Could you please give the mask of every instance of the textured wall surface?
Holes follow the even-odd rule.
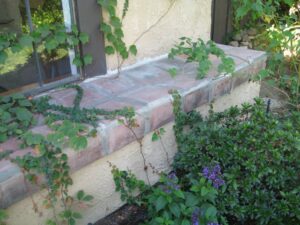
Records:
[[[92,163],[73,174],[74,185],[71,186],[70,193],[74,194],[79,190],[84,190],[86,193],[91,194],[95,197],[92,207],[84,209],[78,209],[83,215],[83,219],[77,224],[85,225],[89,222],[95,222],[120,207],[123,203],[120,201],[119,194],[114,191],[114,185],[110,171],[111,169],[108,164],[108,161],[112,163],[121,169],[127,170],[131,170],[138,178],[145,179],[142,160],[137,142],[134,142],[121,149],[103,158]],[[43,225],[47,216],[52,217],[52,210],[43,210],[43,216],[40,217],[32,211],[32,201],[29,197],[8,208],[8,214],[12,216],[8,220],[8,225]],[[221,97],[214,102],[214,107],[215,111],[220,111],[233,105],[239,105],[244,102],[252,102],[254,97],[258,96],[260,87],[258,84],[247,82],[238,87],[229,94]],[[167,165],[165,153],[162,148],[159,142],[152,142],[150,133],[143,139],[144,146],[143,151],[146,157],[147,162],[152,164],[157,169],[161,171],[168,171],[169,169]],[[170,157],[173,157],[176,152],[176,145],[172,127],[174,123],[169,123],[164,126],[166,133],[163,137],[163,141],[165,145]],[[42,199],[41,197],[43,193],[40,192],[32,195],[41,210]],[[204,116],[209,108],[207,104],[197,108]],[[149,171],[149,176],[152,183],[156,182],[158,177]]]
[[[138,51],[137,57],[132,57],[125,62],[125,65],[131,64],[138,60],[156,56],[168,53],[171,48],[178,39],[183,36],[191,37],[195,39],[200,37],[205,40],[210,39],[211,25],[211,8],[212,0],[130,0],[129,10],[124,20],[123,19],[124,40],[127,45],[131,45],[140,35],[158,21],[159,18],[166,12],[172,1],[176,1],[174,5],[166,16],[152,29],[147,33],[136,43]],[[108,69],[115,69],[117,65],[117,59],[115,55],[107,57],[107,61]],[[123,1],[119,1],[119,14],[122,15]],[[104,20],[107,20],[107,14],[104,13]]]

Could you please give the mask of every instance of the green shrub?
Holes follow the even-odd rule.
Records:
[[[218,166],[211,171],[206,169],[208,173],[205,175],[213,175],[215,179],[207,178],[207,179],[199,172],[198,179],[189,179],[188,188],[184,186],[174,172],[168,175],[161,175],[161,178],[158,184],[153,187],[147,185],[142,181],[137,179],[131,172],[121,171],[114,166],[113,167],[112,172],[117,191],[121,193],[121,200],[131,204],[136,204],[145,207],[148,215],[144,225],[218,225],[217,220],[217,209],[214,205],[218,192],[216,188],[224,184],[224,181],[222,180],[220,170]],[[136,197],[137,191],[141,192],[142,194]]]
[[[223,218],[222,224],[235,224],[300,224],[300,145],[300,115],[297,111],[283,117],[266,113],[266,108],[262,100],[257,99],[254,105],[244,104],[241,108],[233,107],[221,113],[215,113],[211,111],[208,117],[204,119],[196,112],[183,113],[180,108],[180,95],[174,94],[174,110],[176,117],[176,124],[174,128],[178,146],[178,152],[175,158],[174,166],[178,173],[184,177],[188,176],[196,179],[200,170],[206,165],[217,164],[223,168],[226,185],[217,200],[217,207]]]

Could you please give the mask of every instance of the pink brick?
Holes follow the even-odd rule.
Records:
[[[120,149],[125,146],[136,140],[136,139],[134,135],[130,130],[130,129],[121,124],[120,125],[109,127],[108,126],[106,130],[108,138],[108,144],[109,152],[113,152]],[[143,118],[139,116],[136,116],[137,123],[139,126],[133,129],[138,139],[144,137],[145,126],[145,122]]]
[[[173,111],[173,107],[171,102],[172,101],[161,104],[160,106],[155,107],[151,110],[150,123],[150,127],[151,131],[152,131],[170,122],[174,119]]]
[[[124,100],[122,101],[117,99],[113,99],[99,104],[95,106],[96,108],[100,109],[104,109],[110,111],[118,109],[121,109],[125,107],[132,107],[136,110],[142,107],[144,105],[139,104],[135,104],[127,102]]]
[[[119,78],[107,80],[103,80],[99,79],[92,82],[93,84],[98,86],[99,88],[104,90],[108,92],[113,95],[117,95],[126,91],[134,88],[137,87],[137,84],[129,79],[128,77],[121,75]]]
[[[76,151],[72,149],[67,150],[68,160],[72,172],[73,172],[78,170],[89,164],[102,157],[102,148],[100,140],[100,136],[99,133],[96,137],[90,138],[88,140],[88,144],[87,148],[79,151]]]
[[[209,86],[206,86],[193,92],[184,97],[184,111],[188,112],[200,106],[209,102],[210,93],[210,89]]]
[[[149,103],[158,99],[163,98],[169,95],[168,93],[171,88],[167,87],[153,86],[149,86],[151,87],[143,87],[135,91],[129,92],[121,96],[128,98],[136,99],[144,102]]]
[[[6,150],[11,150],[15,151],[20,149],[20,147],[19,147],[21,143],[21,141],[16,138],[11,138],[5,142],[0,144],[0,152],[2,152]]]
[[[218,79],[213,81],[213,90],[212,99],[215,99],[224,95],[230,93],[232,85],[232,78],[231,76],[228,76],[219,78]]]

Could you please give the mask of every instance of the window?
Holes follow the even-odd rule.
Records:
[[[49,88],[55,84],[78,79],[78,72],[76,67],[72,63],[76,52],[63,47],[55,48],[52,52],[46,51],[44,44],[36,46],[28,47],[16,52],[14,49],[8,49],[6,53],[8,56],[4,63],[0,64],[0,95],[18,92],[24,92],[33,89]],[[64,24],[67,29],[71,29],[71,25],[74,21],[72,1],[66,0],[0,0],[0,35],[19,34],[24,34],[28,33],[42,25],[53,24]]]

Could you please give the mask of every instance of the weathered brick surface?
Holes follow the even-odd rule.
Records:
[[[145,119],[142,117],[137,115],[135,119],[136,119],[136,121],[137,127],[135,127],[131,130],[127,127],[119,122],[115,121],[111,124],[105,126],[105,129],[101,132],[105,132],[104,136],[107,138],[107,146],[106,154],[111,153],[115,151],[120,149],[130,143],[136,140],[136,138],[140,139],[144,136],[145,126]]]
[[[152,131],[166,124],[174,119],[172,103],[170,99],[169,101],[165,101],[160,104],[156,105],[149,110],[150,112],[150,130]]]
[[[209,102],[210,98],[211,87],[210,85],[206,85],[187,94],[183,97],[183,108],[185,112],[189,112],[198,107]]]
[[[221,61],[212,55],[211,59],[213,65],[206,78],[202,80],[195,79],[197,72],[197,63],[185,63],[185,58],[183,57],[173,60],[163,59],[122,72],[121,77],[110,80],[98,78],[80,84],[84,90],[84,95],[81,103],[81,107],[94,108],[102,108],[108,110],[120,109],[126,106],[133,106],[137,112],[137,121],[139,125],[134,131],[138,138],[142,138],[146,134],[171,121],[173,117],[171,99],[168,93],[168,89],[177,89],[183,95],[183,107],[185,111],[190,111],[219,97],[229,93],[230,91],[248,80],[261,69],[265,67],[266,57],[263,52],[254,51],[243,48],[236,48],[229,46],[219,45],[228,55],[234,59],[236,66],[236,70],[232,77],[227,75],[219,78],[218,65]],[[135,140],[134,136],[130,130],[116,121],[102,120],[99,124],[97,137],[89,139],[89,143],[87,149],[76,152],[66,148],[72,172],[78,170],[96,160],[122,148]],[[28,190],[24,182],[24,178],[17,166],[7,161],[2,161],[0,164],[0,207],[6,207],[23,198],[28,195]],[[62,104],[66,106],[72,106],[76,92],[72,89],[58,89],[60,90],[50,92],[52,104]],[[6,150],[14,150],[13,157],[21,156],[28,153],[35,154],[31,149],[27,149],[21,150],[19,146],[20,141],[13,138],[4,143],[0,144],[0,152]],[[51,131],[43,124],[43,118],[39,118],[38,126],[32,129],[33,132],[40,133],[46,135]],[[179,71],[176,77],[172,78],[167,70],[171,68],[175,68]],[[30,186],[30,191],[34,191],[36,188]]]
[[[226,76],[224,77],[220,77],[213,81],[212,88],[212,98],[211,100],[215,99],[226,94],[229,94],[231,90],[232,86],[232,77],[230,76]]]
[[[122,95],[124,97],[134,99],[145,102],[145,103],[149,103],[156,100],[161,98],[163,96],[167,96],[170,89],[169,87],[159,86],[148,86],[144,87],[140,87],[139,89],[128,92],[126,94]]]
[[[75,151],[71,149],[67,150],[68,160],[72,172],[73,172],[80,169],[89,164],[102,157],[103,152],[101,143],[100,134],[99,134],[95,137],[89,138],[88,142],[88,146],[86,150]]]

